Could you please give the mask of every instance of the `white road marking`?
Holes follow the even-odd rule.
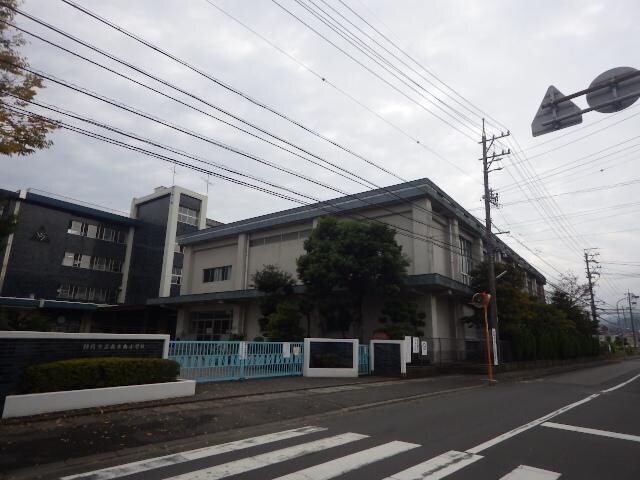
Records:
[[[594,435],[626,440],[640,442],[640,436],[620,433],[596,429],[575,426],[550,422],[544,422],[542,426],[564,430],[577,432]]]
[[[472,454],[465,452],[460,452],[452,450],[408,469],[395,474],[383,480],[439,480],[453,473],[484,457]]]
[[[608,393],[620,388],[621,388],[635,380],[639,378],[640,378],[640,374],[639,374],[620,384],[605,390],[602,390],[602,393]]]
[[[388,443],[349,455],[324,463],[280,477],[275,480],[326,480],[334,478],[372,463],[395,455],[418,447],[420,445],[398,441],[393,441]]]
[[[557,480],[562,474],[524,465],[520,465],[520,466],[500,479],[501,480]]]
[[[367,437],[368,436],[354,433],[346,433],[338,435],[266,453],[245,458],[219,465],[171,477],[170,480],[214,480],[240,474],[314,453],[323,450],[353,442]]]
[[[79,474],[64,477],[60,480],[106,480],[134,474],[198,459],[279,441],[327,430],[323,427],[308,426],[264,435],[227,443],[159,457],[139,461]]]
[[[586,403],[601,395],[598,392],[597,394],[593,394],[581,400],[565,406],[546,415],[498,436],[466,451],[469,453],[476,454],[501,442],[539,425],[554,417],[559,415],[578,406]]]

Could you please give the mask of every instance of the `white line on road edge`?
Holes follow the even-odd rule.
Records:
[[[349,455],[292,473],[278,478],[277,480],[329,480],[372,463],[395,455],[418,447],[420,445],[398,441],[393,441],[388,443]]]
[[[202,448],[170,455],[163,456],[125,464],[89,472],[64,477],[60,480],[106,480],[134,474],[198,459],[279,441],[327,430],[323,427],[308,426],[300,428],[278,432],[232,442]]]
[[[465,452],[460,452],[452,450],[422,463],[388,477],[383,480],[439,480],[453,473],[484,457],[472,454]]]
[[[346,433],[338,435],[266,453],[245,458],[219,465],[171,477],[166,480],[216,480],[262,468],[279,463],[352,442],[369,437],[366,435],[351,433]]]
[[[640,436],[595,429],[588,428],[568,425],[551,422],[545,422],[541,426],[564,430],[577,432],[613,438],[632,441],[636,442],[640,442]]]
[[[520,465],[520,466],[500,479],[501,480],[556,480],[562,475],[559,473],[550,471],[524,465]]]
[[[498,436],[466,451],[469,453],[476,454],[501,442],[539,425],[550,419],[578,406],[588,402],[601,395],[597,393],[589,396],[581,400],[565,406],[546,415]]]
[[[552,412],[535,420],[496,437],[466,451],[469,453],[476,454],[501,442],[517,435],[523,432],[542,424],[547,421],[565,412],[590,401],[598,397],[602,394],[611,392],[628,384],[639,378],[640,378],[640,374],[635,376],[620,384],[605,390],[603,390],[599,393],[593,394],[581,400],[568,405]]]
[[[620,388],[626,385],[639,378],[640,378],[640,374],[638,374],[630,379],[618,385],[608,389],[602,391],[602,393],[608,393]]]

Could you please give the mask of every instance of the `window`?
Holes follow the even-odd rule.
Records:
[[[114,229],[106,227],[100,226],[97,229],[97,231],[96,238],[107,241],[112,242],[114,242],[116,238],[116,232]]]
[[[75,267],[81,267],[83,256],[82,254],[74,254],[72,266]]]
[[[214,341],[219,340],[229,333],[232,325],[232,310],[216,310],[218,311],[198,312],[192,312],[191,316],[190,331],[190,336],[196,340]]]
[[[74,262],[74,257],[75,257],[74,253],[70,252],[65,252],[62,263],[63,266],[73,266]]]
[[[210,282],[225,281],[230,279],[232,266],[224,266],[222,267],[209,268],[203,270],[203,282],[207,283]]]
[[[174,246],[174,252],[177,253],[184,253],[184,246],[177,243],[175,243]]]
[[[187,207],[179,206],[178,221],[179,222],[191,225],[198,226],[198,211]]]
[[[99,270],[104,271],[107,267],[106,268],[107,259],[102,257],[92,257],[91,262],[91,268],[95,270]]]
[[[471,278],[470,274],[474,267],[474,264],[472,256],[472,242],[462,237],[460,237],[461,263],[461,270],[462,282],[466,285],[470,285]]]
[[[174,266],[172,269],[172,273],[171,282],[172,285],[181,285],[182,271],[182,267],[178,267]]]
[[[91,287],[63,284],[58,288],[58,298],[80,301],[87,301],[99,303],[116,303],[116,292],[107,288]]]
[[[74,220],[73,220],[69,222],[68,231],[68,233],[71,234],[80,235],[81,228],[82,226],[82,222]]]

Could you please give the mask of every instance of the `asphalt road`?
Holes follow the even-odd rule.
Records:
[[[203,450],[192,450],[160,459],[146,459],[136,463],[112,462],[104,470],[88,472],[81,467],[67,473],[65,478],[146,480],[151,479],[209,480],[218,478],[312,480],[335,478],[355,480],[389,479],[408,480],[445,478],[449,480],[476,479],[542,480],[551,479],[640,479],[640,359],[526,382],[507,384],[321,417],[304,421],[290,421],[225,436],[217,444],[202,444]]]

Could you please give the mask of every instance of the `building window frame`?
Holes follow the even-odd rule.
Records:
[[[182,275],[183,270],[182,267],[173,266],[172,269],[171,281],[171,285],[175,285],[179,286],[181,285]]]
[[[178,211],[178,216],[177,221],[186,224],[196,226],[198,225],[198,221],[199,211],[191,208],[180,205]]]
[[[231,279],[232,268],[231,264],[226,266],[207,268],[203,269],[203,283],[209,283],[216,282],[227,281]]]

